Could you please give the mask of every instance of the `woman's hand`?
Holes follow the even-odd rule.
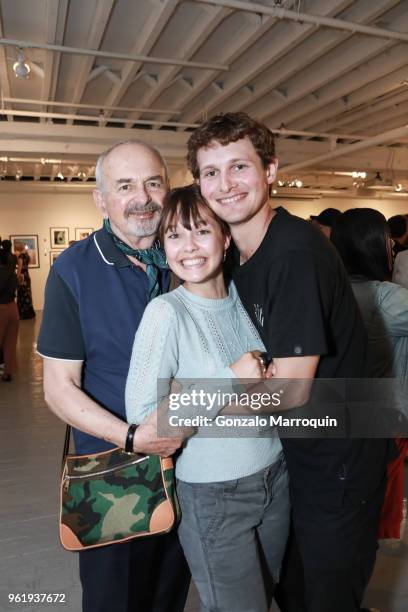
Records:
[[[260,351],[251,351],[243,354],[237,361],[230,365],[230,367],[238,378],[242,379],[265,378],[266,370],[266,366]]]
[[[276,376],[277,372],[277,370],[273,360],[272,360],[267,367],[266,374],[265,378],[272,378]]]

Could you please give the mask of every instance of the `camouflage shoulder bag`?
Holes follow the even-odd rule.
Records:
[[[67,426],[62,465],[60,517],[59,522],[61,543],[67,550],[78,551],[131,540],[135,538],[167,533],[176,525],[179,517],[179,508],[175,492],[173,459],[151,455],[129,454],[120,448],[89,455],[73,455],[68,453],[71,427]]]

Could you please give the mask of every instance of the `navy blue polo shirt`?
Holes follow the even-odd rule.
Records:
[[[52,267],[46,284],[44,310],[37,348],[41,356],[53,359],[83,361],[83,391],[103,407],[125,420],[125,386],[134,338],[148,300],[148,281],[146,273],[139,267],[134,265],[115,245],[113,238],[102,228],[87,238],[73,245],[61,254]],[[112,444],[74,429],[75,448],[78,453],[98,452],[112,448]],[[169,284],[169,272],[160,270],[161,292],[167,291]]]

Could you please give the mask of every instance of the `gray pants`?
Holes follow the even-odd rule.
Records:
[[[179,529],[179,537],[201,600],[201,612],[268,612],[267,591],[272,592],[273,584],[277,582],[287,539],[290,509],[286,466],[282,454],[278,461],[258,473],[237,480],[200,484],[178,481],[177,489],[182,512],[182,518]],[[265,572],[268,583],[269,589],[265,589]]]

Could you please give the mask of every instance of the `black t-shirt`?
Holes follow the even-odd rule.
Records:
[[[232,275],[243,303],[260,334],[270,357],[290,357],[320,355],[316,378],[364,378],[368,375],[367,342],[364,326],[343,265],[333,245],[311,224],[280,209],[276,213],[260,246],[248,261],[240,265],[237,250],[232,251]],[[362,499],[375,489],[384,476],[387,443],[382,440],[368,440],[337,438],[282,438],[290,475],[293,494],[310,493],[341,500],[346,490]],[[296,409],[289,411],[286,416],[296,415]]]

